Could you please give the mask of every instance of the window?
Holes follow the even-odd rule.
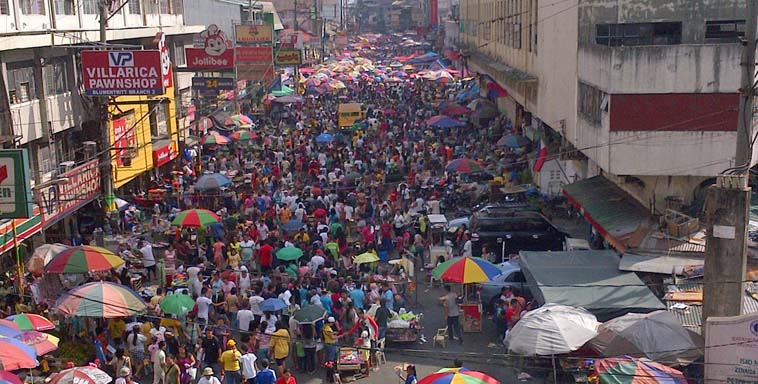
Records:
[[[139,15],[141,14],[140,1],[138,0],[128,0],[128,12],[131,14],[135,15]]]
[[[174,53],[173,62],[175,66],[185,66],[186,64],[186,53],[184,44],[181,42],[177,42],[174,46]]]
[[[157,0],[159,7],[160,13],[163,14],[171,14],[170,6],[171,0]]]
[[[24,15],[45,15],[45,0],[20,0],[19,3],[21,10]]]
[[[9,94],[10,104],[16,104],[26,102],[36,99],[36,90],[34,84],[34,70],[33,63],[29,62],[20,62],[18,63],[9,63],[7,67],[8,84],[7,85]]]
[[[9,4],[9,0],[0,0],[0,14],[5,15],[9,15],[10,13]]]
[[[579,115],[583,117],[595,126],[599,126],[602,121],[602,106],[604,98],[606,98],[607,94],[599,89],[583,82],[579,82],[578,92],[579,94],[579,98],[578,105]]]
[[[737,39],[745,36],[745,29],[746,25],[745,20],[716,20],[712,21],[707,21],[706,26],[705,39],[726,39],[737,40]]]
[[[96,0],[82,0],[82,6],[84,15],[85,14],[98,14],[99,12],[98,5],[98,1]]]
[[[67,63],[64,58],[59,60],[55,60],[44,68],[45,87],[46,94],[51,95],[59,95],[69,92],[67,74]]]
[[[169,102],[164,102],[162,103],[151,103],[150,106],[151,113],[150,114],[151,137],[155,139],[160,138],[167,138],[169,134],[168,126],[168,121],[170,114],[168,110],[169,106]]]
[[[618,24],[602,24],[596,25],[596,43],[601,45],[614,46],[666,45],[677,44],[681,44],[682,22],[659,22],[657,23],[640,23]]]
[[[60,15],[75,15],[75,7],[74,0],[55,0],[55,14]]]

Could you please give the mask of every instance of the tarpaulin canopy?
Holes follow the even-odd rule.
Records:
[[[597,316],[601,322],[629,313],[646,313],[666,308],[634,273],[619,271],[619,258],[615,252],[610,250],[594,250],[590,251],[547,252],[533,252],[521,251],[519,261],[524,275],[530,287],[536,287],[532,293],[540,304],[553,303],[584,308]]]

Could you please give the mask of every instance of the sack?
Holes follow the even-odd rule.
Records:
[[[195,380],[196,378],[197,371],[197,367],[193,367],[195,366],[188,368],[187,371],[192,380]]]

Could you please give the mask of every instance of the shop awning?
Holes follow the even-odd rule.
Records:
[[[175,143],[168,139],[153,142],[153,161],[155,167],[159,167],[173,160],[177,157],[178,153]]]
[[[20,242],[27,239],[40,232],[42,228],[42,222],[39,207],[35,205],[33,209],[33,216],[30,218],[24,218],[9,220],[0,220],[0,254],[1,254],[13,249],[14,245],[14,238],[13,223],[15,221],[17,242]]]
[[[597,316],[601,322],[629,313],[646,313],[666,308],[635,273],[619,271],[619,256],[611,250],[552,252],[520,252],[519,263],[529,286],[537,288],[532,292],[539,304],[552,303],[580,307],[584,308]]]
[[[627,248],[626,241],[639,227],[646,226],[650,219],[648,210],[611,181],[601,176],[597,176],[564,186],[563,193],[576,209],[578,209],[593,227],[600,234],[620,252],[625,252]]]
[[[687,266],[704,266],[704,255],[699,253],[669,252],[664,252],[649,250],[635,249],[624,254],[619,265],[619,269],[623,271],[656,273],[661,274],[675,274],[680,275]]]

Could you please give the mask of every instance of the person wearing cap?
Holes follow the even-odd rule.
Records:
[[[263,359],[261,363],[262,368],[257,374],[254,381],[254,384],[275,384],[277,379],[276,372],[269,367],[269,360]]]
[[[222,364],[224,372],[224,384],[240,384],[241,382],[240,362],[241,354],[237,349],[235,340],[229,339],[227,342],[227,350],[222,353],[220,357],[220,361]]]
[[[333,362],[336,361],[337,353],[337,338],[335,334],[333,327],[336,321],[333,316],[329,316],[326,323],[323,325],[322,332],[324,347],[326,356],[324,360]]]
[[[129,367],[123,366],[125,367],[121,367],[118,371],[118,377],[115,382],[115,384],[130,384],[133,382],[131,378],[131,370]]]
[[[202,377],[199,379],[197,384],[221,384],[220,380],[214,376],[214,372],[212,368],[210,367],[205,367],[202,372]]]

